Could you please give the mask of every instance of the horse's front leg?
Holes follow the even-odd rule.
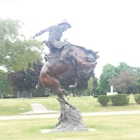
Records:
[[[69,88],[76,88],[78,83],[79,78],[77,78],[74,84],[75,85],[69,85]]]
[[[79,71],[77,67],[75,67],[74,70],[74,72],[76,76],[76,80],[74,84],[75,85],[69,85],[70,88],[76,88],[78,84],[80,78]]]
[[[38,84],[36,86],[36,90],[39,91],[43,91],[43,86],[40,81],[41,80],[38,80]]]

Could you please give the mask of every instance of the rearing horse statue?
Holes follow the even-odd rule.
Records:
[[[63,89],[60,88],[60,84],[58,80],[58,77],[68,72],[72,69],[74,69],[77,76],[77,79],[74,85],[71,85],[68,87],[72,88],[77,86],[77,83],[80,77],[78,76],[79,71],[83,71],[84,73],[88,74],[93,77],[94,77],[94,69],[96,65],[97,62],[96,61],[99,56],[96,54],[99,52],[94,52],[91,50],[86,50],[84,47],[73,45],[74,50],[76,54],[75,56],[76,66],[73,66],[72,60],[69,58],[68,58],[63,62],[60,61],[61,52],[56,50],[57,51],[52,52],[49,54],[47,54],[45,58],[47,59],[40,73],[40,75],[38,83],[36,87],[37,90],[41,90],[43,88],[48,88],[52,91],[56,93],[57,93],[58,97],[63,99],[64,100],[63,94],[67,95],[69,93]],[[48,45],[46,41],[46,45]]]

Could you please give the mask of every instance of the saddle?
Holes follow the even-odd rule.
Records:
[[[57,52],[59,51],[56,52],[52,52],[48,54],[45,54],[45,58],[44,56],[46,62],[47,60],[49,62],[48,65],[50,67],[54,66],[61,62],[60,58],[61,56],[61,52]]]
[[[44,58],[47,63],[48,60],[48,67],[51,67],[56,65],[60,63],[64,63],[69,64],[71,63],[66,59],[62,60],[61,57],[61,55],[62,49],[52,49],[51,44],[50,45],[48,41],[43,41],[49,49],[50,51],[50,53],[46,54],[45,54]]]

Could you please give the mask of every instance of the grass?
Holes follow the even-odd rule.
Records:
[[[57,102],[56,97],[50,97],[48,98],[42,98],[26,99],[22,98],[18,99],[0,99],[0,115],[17,115],[21,113],[30,111],[32,110],[30,104],[31,103],[40,103],[44,105],[48,110],[54,110],[58,111],[60,110],[60,106],[58,100]],[[130,95],[130,103],[126,106],[120,106],[116,107],[111,105],[111,102],[107,107],[103,107],[98,103],[97,98],[89,97],[90,96],[78,97],[71,97],[69,101],[69,103],[76,107],[76,108],[80,110],[80,112],[101,112],[118,111],[135,110],[140,110],[140,105],[135,103],[133,95]]]
[[[93,128],[97,130],[94,132],[90,131],[86,132],[81,132],[49,133],[41,133],[42,128],[43,129],[53,129],[58,120],[58,118],[34,119],[12,120],[6,120],[0,121],[0,140],[56,140],[86,140],[84,139],[91,140],[103,140],[101,139],[108,140],[139,140],[140,138],[139,128],[140,124],[140,115],[116,115],[112,116],[104,116],[84,117],[83,119],[84,123],[87,128]],[[52,97],[50,98],[45,98],[23,99],[1,99],[0,102],[0,115],[15,115],[19,114],[23,112],[31,111],[31,108],[30,103],[40,103],[44,105],[47,109],[52,110],[60,110],[60,106],[58,100],[57,102],[56,97]],[[89,97],[78,97],[70,98],[69,102],[73,105],[81,111],[79,112],[99,112],[106,111],[104,112],[112,111],[135,110],[140,110],[140,105],[136,104],[134,100],[133,95],[130,95],[130,101],[129,105],[125,106],[116,107],[111,105],[111,102],[107,107],[103,107],[98,103],[97,98]]]
[[[85,126],[89,128],[93,128],[97,130],[94,132],[89,132],[91,131],[85,132],[68,132],[62,133],[64,132],[54,133],[41,133],[41,129],[52,129],[54,128],[56,123],[57,123],[57,118],[45,119],[36,119],[16,120],[12,120],[0,121],[0,140],[51,140],[86,140],[84,139],[91,140],[103,140],[101,139],[108,140],[139,140],[140,138],[139,128],[140,124],[140,115],[118,115],[114,116],[107,116],[89,117],[85,117],[83,118]]]
[[[25,111],[30,111],[31,109],[31,107],[29,103],[30,103],[30,101],[26,99],[0,99],[0,115],[16,115],[21,113]]]

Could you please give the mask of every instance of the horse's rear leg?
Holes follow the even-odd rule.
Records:
[[[41,75],[40,80],[42,81],[39,81],[37,87],[40,88],[41,88],[41,85],[43,85],[43,87],[48,88],[52,91],[55,91],[53,92],[57,93],[58,97],[64,99],[63,97],[63,93],[67,94],[67,91],[64,90],[60,88],[60,86],[59,82],[55,77],[47,75]]]
[[[68,94],[69,93],[65,90],[60,88],[60,86],[59,86],[53,91],[56,92],[59,98],[64,100],[65,104],[67,104],[69,106],[70,105],[65,99],[63,95],[63,94],[67,96]]]
[[[61,89],[63,94],[67,96],[68,94],[68,92],[66,90],[62,89]]]
[[[68,92],[65,90],[60,88],[60,86],[56,87],[55,89],[53,89],[56,94],[57,92],[58,97],[64,99],[65,100],[63,95],[68,95]]]

